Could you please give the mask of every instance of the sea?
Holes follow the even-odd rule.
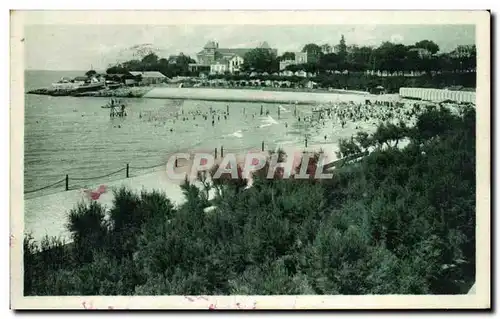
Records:
[[[51,192],[64,190],[64,183],[39,191],[35,190],[65,179],[69,175],[70,188],[83,186],[81,180],[105,175],[129,166],[131,176],[146,172],[140,168],[154,166],[166,162],[169,155],[178,152],[204,151],[214,153],[216,148],[224,147],[224,152],[239,152],[251,149],[260,149],[263,141],[266,150],[275,149],[281,145],[304,144],[304,136],[309,131],[303,120],[299,123],[293,115],[295,107],[303,117],[311,114],[312,106],[306,105],[221,102],[135,98],[125,99],[127,116],[122,118],[109,116],[109,109],[100,107],[109,103],[110,98],[90,97],[56,97],[41,95],[25,94],[24,157],[24,184],[25,198],[42,195]],[[64,77],[82,76],[82,71],[30,71],[25,71],[25,91],[46,87]],[[210,118],[206,120],[201,116],[189,115],[194,111],[207,112],[210,108],[219,112],[230,111],[226,120],[221,113],[220,120],[216,117],[214,127]],[[125,179],[125,171],[105,178]],[[265,115],[260,115],[261,105]],[[179,117],[175,120],[175,113],[180,113]]]

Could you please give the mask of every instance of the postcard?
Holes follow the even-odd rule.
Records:
[[[16,309],[198,309],[203,311],[282,309],[487,309],[491,308],[490,185],[490,12],[482,11],[26,11],[11,11],[11,161],[10,262],[11,308]]]

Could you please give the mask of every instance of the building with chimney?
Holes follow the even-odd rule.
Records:
[[[270,50],[273,54],[277,55],[277,49],[271,48],[267,42],[262,42],[258,47],[244,48],[220,48],[218,42],[214,41],[208,41],[201,51],[197,53],[197,63],[188,65],[191,71],[209,72],[218,74],[227,72],[232,73],[239,72],[244,62],[244,58],[245,54],[254,49],[258,48]]]

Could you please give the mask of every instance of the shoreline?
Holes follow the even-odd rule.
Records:
[[[84,189],[95,189],[100,185],[106,185],[108,190],[95,201],[104,206],[107,212],[112,205],[114,197],[113,190],[121,187],[125,187],[137,194],[143,191],[158,191],[165,193],[174,206],[182,205],[187,199],[181,188],[184,179],[177,179],[169,177],[164,170],[156,170],[128,178],[122,178],[107,182],[93,182],[84,187],[77,188],[66,191],[60,191],[30,198],[23,198],[25,210],[25,232],[31,234],[34,240],[40,242],[46,235],[50,237],[54,236],[63,239],[67,245],[72,242],[71,235],[66,227],[68,212],[75,208],[78,203],[90,204],[89,200],[83,192]],[[321,150],[327,154],[329,160],[325,167],[332,164],[338,160],[335,155],[335,151],[339,149],[337,143],[329,143],[325,144],[312,144],[305,148],[300,148],[301,152],[317,152]],[[201,182],[193,179],[190,173],[193,160],[191,159],[182,163],[174,172],[187,175],[190,181],[203,190]],[[299,148],[295,145],[279,145],[274,150],[282,149],[290,156],[294,156]],[[246,151],[237,157],[237,163],[243,163]],[[211,201],[216,195],[212,192],[208,195]],[[253,186],[251,177],[248,181],[248,187]],[[217,158],[216,163],[220,163],[221,158]],[[50,211],[50,216],[46,213]]]
[[[193,100],[205,100],[210,101],[233,102],[275,103],[288,104],[316,104],[338,102],[347,100],[351,101],[364,103],[367,99],[372,100],[382,100],[389,101],[400,100],[399,94],[393,94],[375,95],[367,93],[361,94],[357,91],[335,91],[331,92],[319,91],[277,91],[250,89],[235,89],[205,88],[177,88],[157,87],[148,91],[142,98]]]
[[[349,95],[356,99],[361,100],[365,98],[374,99],[385,99],[389,96],[392,101],[397,94],[379,95],[375,95],[361,91],[336,89],[332,90],[316,89],[293,89],[261,88],[209,87],[183,88],[168,86],[145,86],[141,87],[125,87],[114,89],[106,89],[97,91],[77,92],[69,90],[45,88],[28,91],[26,94],[57,96],[88,97],[131,98],[139,98],[193,100],[231,102],[277,103],[287,104],[291,103],[302,104],[313,104],[338,101],[340,99],[339,95]]]

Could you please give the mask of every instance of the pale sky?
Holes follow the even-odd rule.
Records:
[[[104,70],[109,64],[133,58],[133,45],[150,44],[157,49],[158,56],[165,57],[182,52],[196,58],[195,54],[210,40],[218,41],[220,47],[254,47],[262,41],[267,41],[271,47],[278,49],[279,54],[288,51],[298,51],[308,43],[337,45],[343,33],[348,44],[377,46],[384,41],[391,41],[408,45],[424,39],[431,40],[438,44],[442,52],[449,52],[458,45],[475,44],[475,25],[295,25],[230,25],[226,26],[216,25],[165,25],[159,26],[145,25],[29,25],[25,27],[25,49],[26,69],[48,70],[88,70],[92,66],[97,70]]]

